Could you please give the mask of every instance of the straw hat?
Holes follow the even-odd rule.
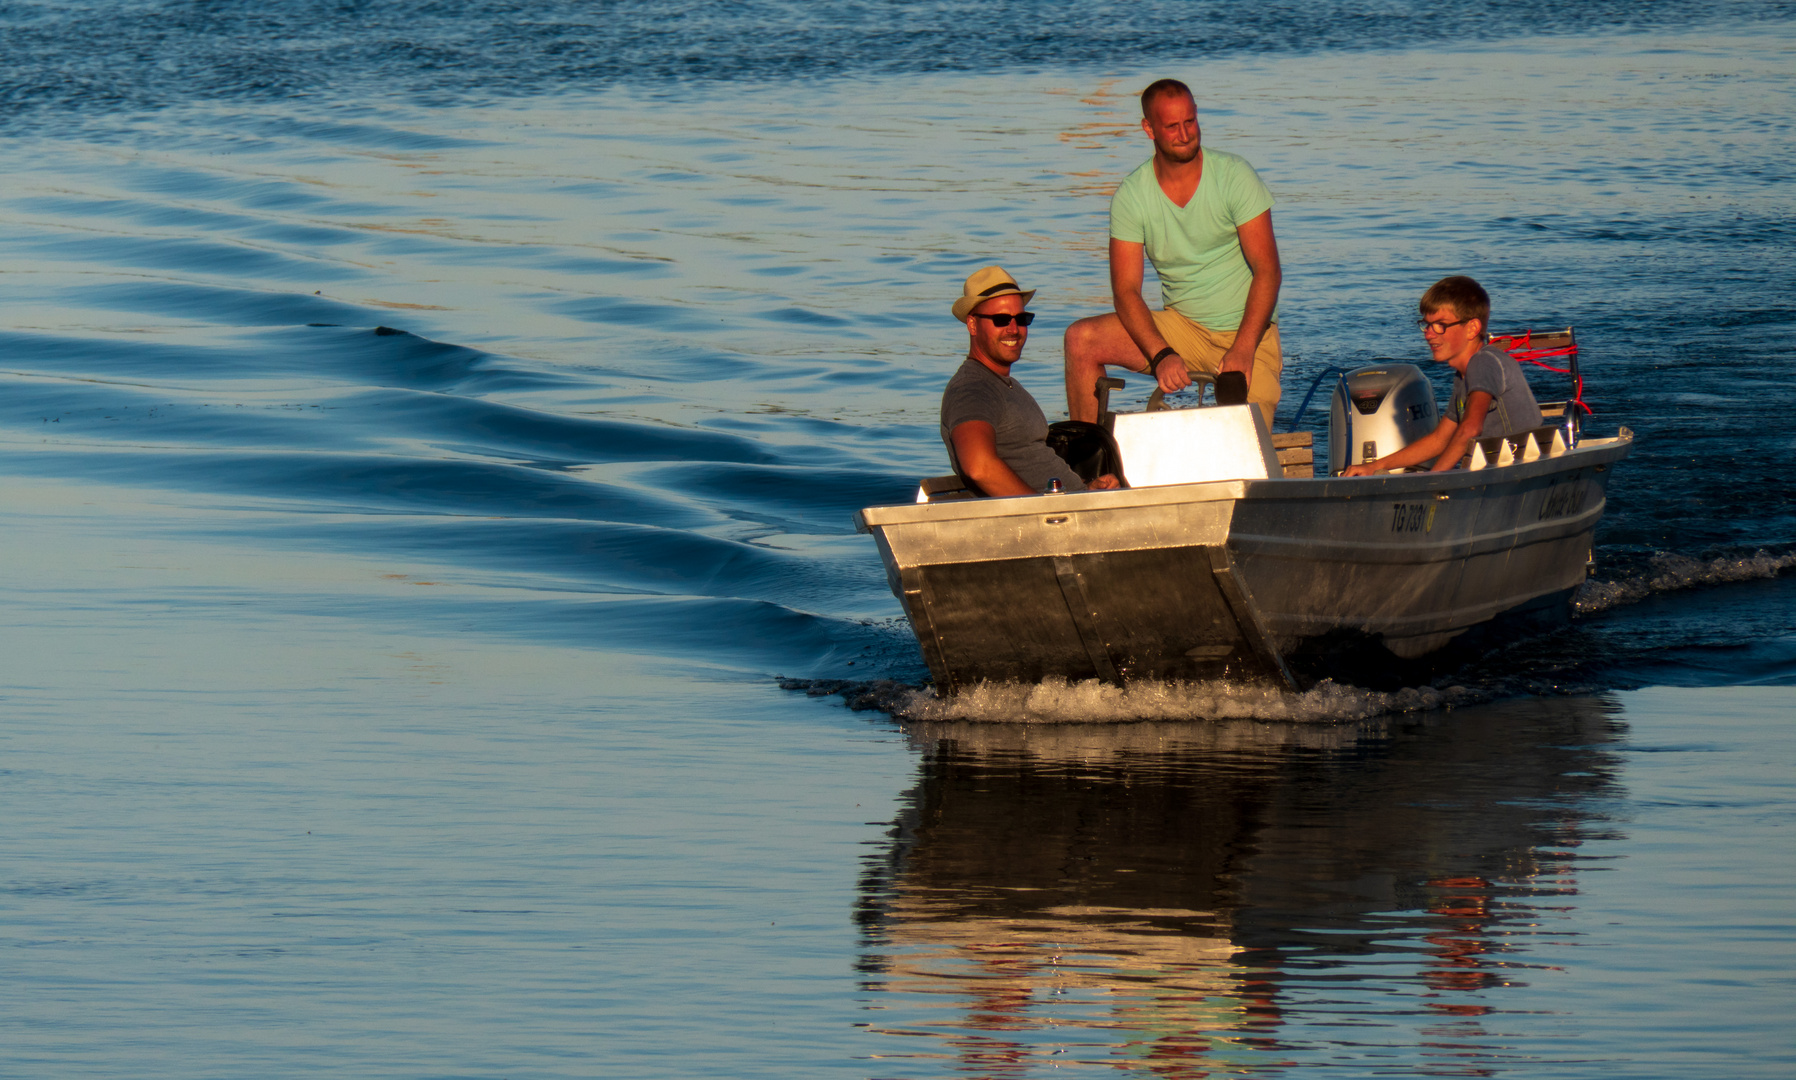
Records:
[[[956,320],[964,322],[975,307],[986,300],[1003,295],[1020,295],[1026,305],[1035,294],[1036,290],[1021,290],[1008,273],[999,266],[994,265],[978,270],[965,280],[962,297],[953,304],[952,311]]]

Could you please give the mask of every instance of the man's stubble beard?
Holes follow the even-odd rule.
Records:
[[[1188,154],[1182,155],[1163,146],[1159,147],[1160,155],[1175,164],[1187,164],[1196,159],[1201,151],[1201,144],[1194,144]]]

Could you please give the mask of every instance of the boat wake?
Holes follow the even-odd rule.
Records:
[[[893,681],[781,680],[781,687],[815,696],[841,695],[851,709],[882,711],[902,721],[979,721],[1013,723],[1119,723],[1155,720],[1250,720],[1323,723],[1357,722],[1385,715],[1427,711],[1478,703],[1497,697],[1489,689],[1461,686],[1405,688],[1393,691],[1369,690],[1326,680],[1305,691],[1295,692],[1267,684],[1208,681],[1138,680],[1120,687],[1095,680],[1072,681],[1052,677],[1040,683],[984,682],[946,698],[937,696],[932,688]]]
[[[1796,551],[1777,555],[1761,550],[1747,556],[1736,555],[1706,559],[1670,554],[1654,555],[1643,570],[1614,581],[1589,582],[1581,587],[1572,601],[1576,616],[1592,615],[1641,601],[1652,595],[1703,586],[1774,578],[1796,566]]]

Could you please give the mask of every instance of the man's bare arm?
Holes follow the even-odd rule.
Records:
[[[1219,371],[1241,371],[1251,384],[1254,355],[1269,326],[1282,282],[1282,270],[1271,220],[1272,213],[1268,210],[1236,228],[1243,255],[1253,275],[1245,302],[1244,312],[1234,342],[1224,355]]]
[[[1144,277],[1144,245],[1112,238],[1109,242],[1109,259],[1114,308],[1125,330],[1136,345],[1145,361],[1169,347],[1155,325],[1151,310],[1142,296]],[[1162,390],[1170,394],[1192,384],[1184,363],[1166,364],[1177,357],[1176,353],[1166,357],[1151,374],[1155,375]]]
[[[950,433],[957,459],[963,473],[987,496],[1032,495],[1038,493],[1020,478],[997,454],[994,425],[984,421],[967,421],[955,426]]]

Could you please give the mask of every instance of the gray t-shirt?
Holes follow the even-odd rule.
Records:
[[[1045,444],[1049,424],[1033,396],[1014,379],[997,375],[978,361],[968,358],[952,377],[943,393],[939,432],[957,472],[961,470],[950,435],[955,426],[971,421],[985,421],[993,426],[998,456],[1027,484],[1038,491],[1046,491],[1051,478],[1060,478],[1064,492],[1085,490],[1085,486],[1071,467]]]
[[[1470,392],[1483,390],[1495,399],[1486,417],[1481,437],[1516,435],[1542,426],[1543,417],[1519,363],[1508,353],[1488,343],[1470,359],[1464,374],[1455,376],[1448,417],[1458,423],[1463,422]]]

